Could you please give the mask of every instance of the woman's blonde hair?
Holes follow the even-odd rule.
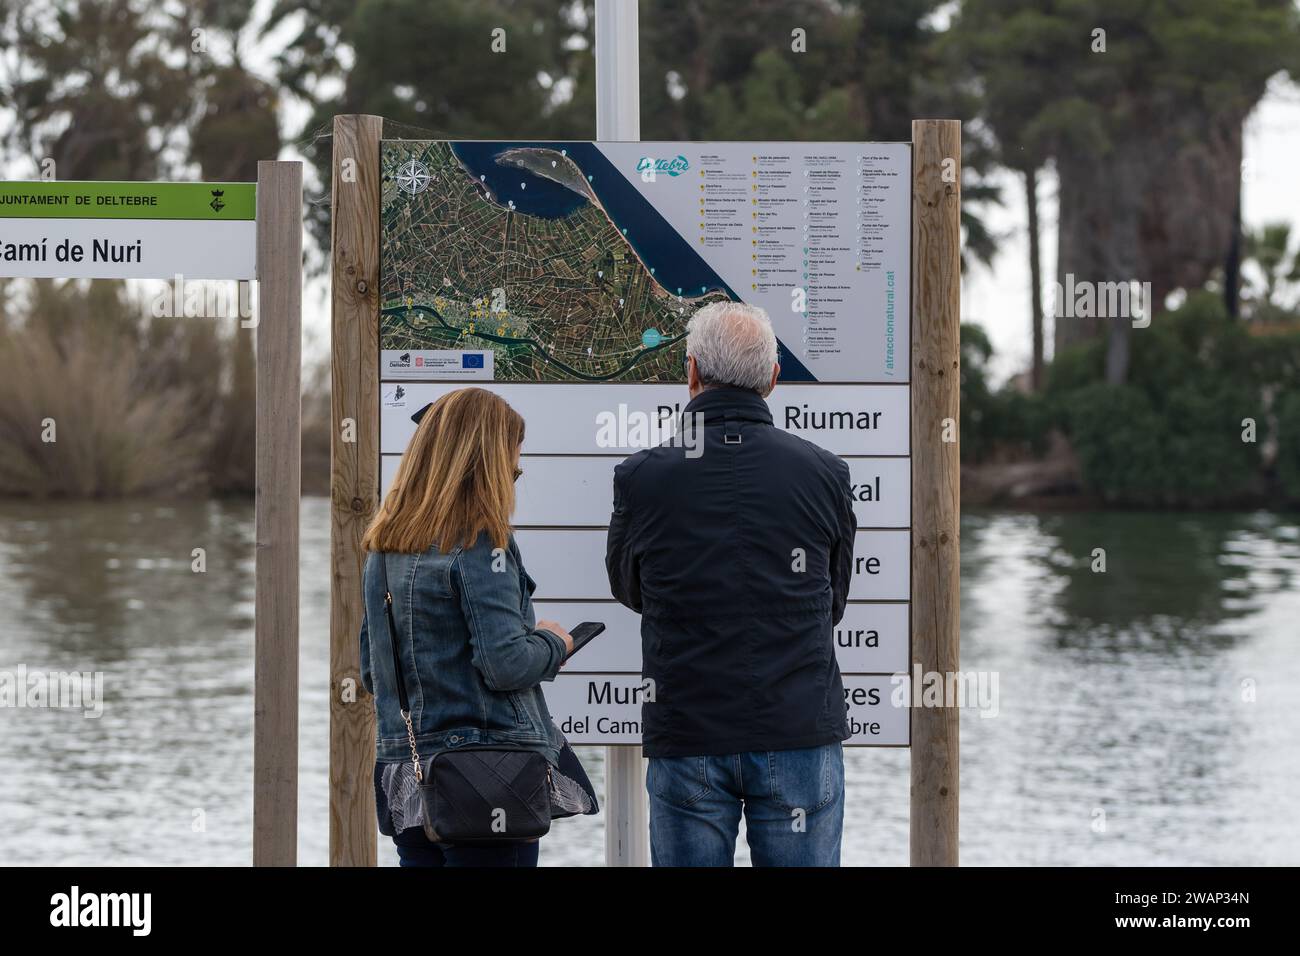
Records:
[[[423,416],[405,452],[392,485],[377,514],[363,536],[362,545],[366,551],[420,553],[435,545],[447,553],[460,544],[469,548],[485,530],[496,548],[507,546],[515,500],[516,463],[524,435],[524,420],[506,401],[482,388],[465,388],[448,393],[436,401]]]

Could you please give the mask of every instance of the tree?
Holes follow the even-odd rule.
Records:
[[[736,16],[736,5],[728,0],[663,0],[644,10],[640,23],[642,130],[644,139],[708,139],[909,141],[913,117],[933,115],[963,119],[974,114],[973,101],[954,92],[935,50],[937,33],[931,18],[944,5],[938,0],[792,0],[762,0],[746,3],[743,17]],[[978,215],[980,205],[998,200],[998,192],[982,180],[992,158],[972,130],[963,141],[963,266],[972,258],[990,263],[997,243]]]
[[[182,5],[160,5],[142,0],[53,0],[38,4],[0,0],[0,103],[13,110],[4,141],[9,150],[26,156],[41,173],[43,160],[51,159],[58,179],[142,179],[183,178],[195,162],[207,178],[255,178],[255,160],[276,155],[280,144],[271,89],[239,66],[239,38],[247,26],[253,0],[214,0]]]
[[[953,31],[971,53],[990,108],[983,114],[1006,149],[1026,148],[1033,160],[1053,160],[1059,179],[1058,274],[1089,282],[1150,281],[1157,308],[1176,287],[1198,288],[1222,265],[1232,241],[1240,175],[1242,123],[1275,73],[1296,67],[1300,24],[1291,0],[1154,0],[1139,7],[1117,9],[1098,0],[1043,0],[1030,6],[1016,0],[965,0]],[[1113,383],[1127,379],[1130,320],[1076,319],[1056,322],[1056,352],[1108,330],[1106,378]]]
[[[279,58],[277,68],[280,86],[314,105],[307,129],[319,131],[318,143],[327,144],[332,115],[343,113],[369,113],[385,117],[385,137],[468,139],[549,138],[594,138],[595,108],[587,93],[594,65],[590,49],[590,5],[581,3],[556,3],[545,0],[359,0],[322,0],[304,7],[298,0],[278,0],[268,24],[268,30],[295,16],[302,26]],[[309,222],[319,243],[328,246],[328,205],[313,208]],[[322,182],[329,184],[331,155],[328,148],[306,150]]]
[[[1029,267],[1031,290],[1031,331],[1032,351],[1030,384],[1035,392],[1043,387],[1044,341],[1038,193],[1039,171],[1048,163],[1048,141],[1035,121],[1041,91],[1025,81],[1024,64],[1005,56],[1010,34],[1035,32],[1039,27],[1038,14],[1031,10],[1018,12],[1000,29],[988,29],[990,22],[975,2],[962,10],[971,12],[944,36],[940,49],[950,69],[975,101],[976,116],[990,127],[993,135],[986,148],[996,163],[1015,172],[1023,182],[1027,213]]]
[[[192,179],[243,181],[256,179],[256,163],[279,153],[278,98],[273,87],[242,66],[242,49],[249,33],[253,0],[208,0],[162,5],[141,0],[53,0],[32,4],[0,0],[0,116],[11,115],[1,141],[9,154],[25,156],[36,171],[65,179],[111,180]],[[128,302],[120,282],[95,281],[83,292],[73,283],[34,282],[31,311],[11,331],[28,339],[23,347],[35,358],[82,354],[89,340],[108,357],[143,352],[130,360],[130,387],[173,400],[179,409],[165,433],[185,442],[176,454],[203,460],[211,489],[250,492],[253,480],[253,334],[244,330],[222,338],[211,318],[153,318],[145,300]],[[138,400],[119,375],[104,373],[102,388],[123,388],[121,402]],[[97,486],[125,491],[151,486],[105,478]],[[70,301],[86,305],[80,313],[68,307]]]

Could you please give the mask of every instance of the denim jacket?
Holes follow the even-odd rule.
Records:
[[[372,553],[367,556],[363,577],[365,613],[359,639],[362,683],[373,694],[377,715],[377,761],[388,762],[410,759],[410,748],[396,690],[393,656],[389,639],[380,561],[385,563],[411,717],[421,758],[459,747],[479,745],[510,746],[542,752],[554,766],[564,739],[551,719],[539,682],[553,680],[566,652],[560,637],[536,626],[531,597],[536,584],[526,571],[512,535],[507,548],[496,553],[486,533],[469,548],[457,547],[445,555],[433,547],[420,554]]]

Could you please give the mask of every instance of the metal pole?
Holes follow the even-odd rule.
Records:
[[[595,27],[595,54],[597,78],[597,140],[638,141],[640,137],[639,90],[638,0],[596,0]],[[606,866],[645,866],[649,864],[648,811],[645,787],[645,764],[640,746],[612,746],[606,748],[606,797],[605,806]]]
[[[597,77],[597,140],[638,141],[640,137],[639,83],[638,0],[597,0],[595,20],[595,54]]]

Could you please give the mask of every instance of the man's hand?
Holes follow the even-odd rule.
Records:
[[[566,647],[566,657],[573,653],[574,645],[573,639],[564,627],[553,621],[545,620],[538,620],[536,627],[550,631],[560,638]]]

